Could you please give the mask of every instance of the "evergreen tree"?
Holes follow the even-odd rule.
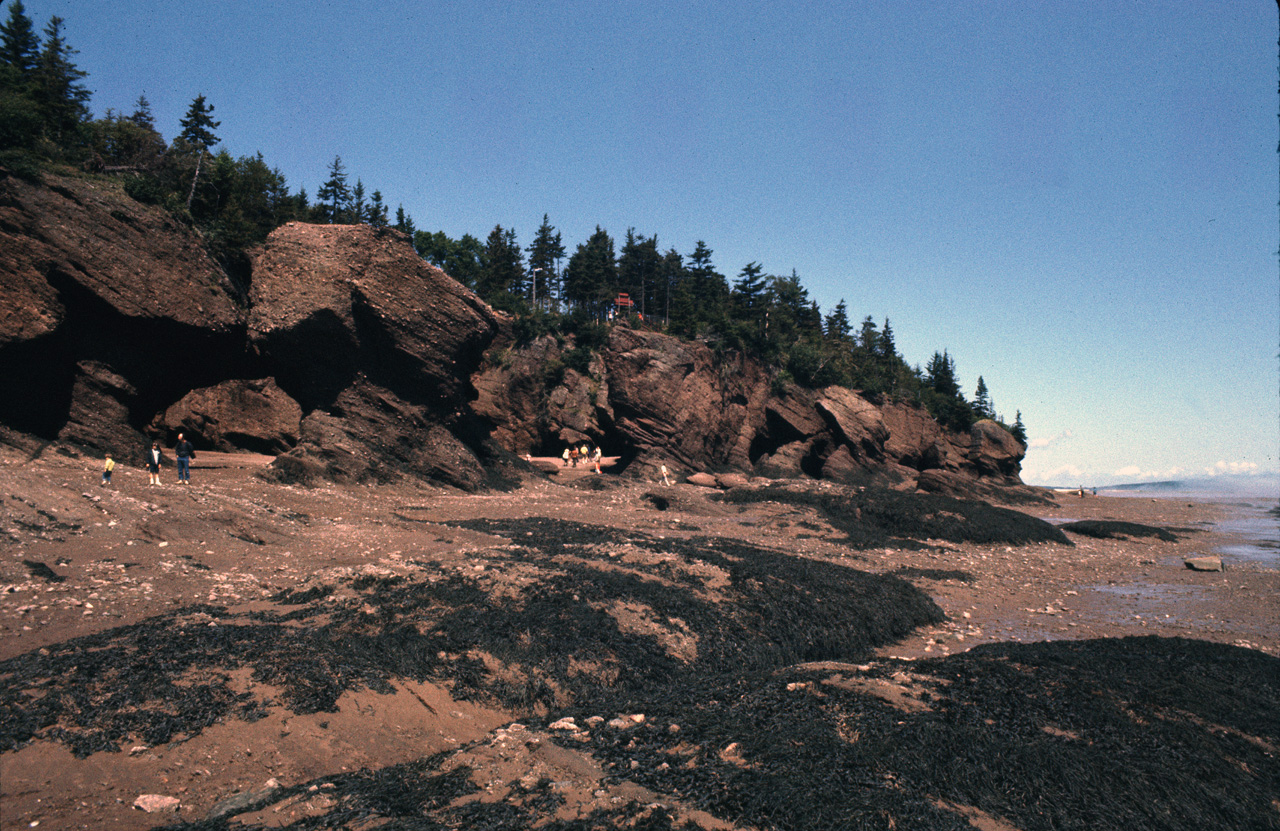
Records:
[[[944,396],[951,397],[956,397],[960,395],[960,391],[953,359],[944,350],[941,354],[935,351],[926,369],[926,379],[930,388]]]
[[[208,150],[218,144],[219,140],[214,131],[221,123],[212,119],[213,106],[207,104],[204,94],[199,94],[193,101],[183,119],[179,122],[182,129],[179,136],[181,144],[195,153],[196,164],[186,202],[186,207],[190,212],[195,195],[203,160]]]
[[[669,323],[670,319],[672,295],[684,278],[685,274],[683,259],[676,249],[672,248],[663,256],[659,269],[659,278],[662,291],[663,313],[663,320]]]
[[[712,251],[703,240],[698,240],[680,281],[673,292],[672,307],[669,324],[674,332],[691,337],[710,334],[714,332],[724,333],[730,294],[728,283],[724,276],[717,272],[712,263]]]
[[[880,334],[879,343],[879,353],[881,357],[887,360],[891,360],[898,359],[896,348],[896,343],[889,319],[886,317]]]
[[[564,276],[564,293],[566,300],[594,317],[601,317],[617,293],[617,267],[613,240],[605,230],[597,225],[595,231],[585,244],[579,244],[568,262]]]
[[[157,132],[150,104],[144,93],[140,94],[135,105],[135,111],[128,117],[131,122],[144,129]]]
[[[179,122],[182,129],[179,136],[186,143],[203,151],[207,151],[219,144],[220,140],[214,132],[220,125],[220,121],[213,121],[212,114],[215,108],[207,102],[204,94],[199,94],[192,102],[185,116]]]
[[[541,302],[556,299],[559,295],[559,264],[566,252],[561,240],[561,235],[549,222],[548,214],[544,214],[543,220],[528,248],[529,293],[531,300],[536,305]]]
[[[845,300],[842,298],[824,320],[824,333],[827,339],[836,345],[852,345],[851,330],[851,324],[849,320]]]
[[[9,6],[9,17],[0,27],[0,64],[13,69],[17,78],[25,79],[30,77],[38,65],[40,41],[35,33],[31,19],[26,16],[24,6],[21,0],[15,0]]]
[[[994,406],[983,377],[979,376],[975,390],[974,397],[973,408],[975,413],[979,418],[994,419],[996,418]]]
[[[89,120],[88,102],[92,94],[79,82],[88,75],[75,66],[71,59],[77,52],[68,45],[62,35],[63,19],[54,15],[44,30],[45,38],[32,79],[32,96],[42,117],[45,137],[63,150],[71,149],[77,142],[78,136]]]
[[[1027,446],[1027,438],[1025,426],[1023,425],[1020,409],[1016,414],[1015,422],[1010,429],[1011,434],[1025,447]]]
[[[411,218],[404,209],[401,203],[396,210],[396,222],[394,227],[398,230],[408,235],[411,240],[415,237],[416,231],[414,224]]]
[[[368,223],[377,228],[387,227],[388,222],[388,207],[384,204],[382,195],[379,190],[375,190],[372,194],[368,215]]]
[[[481,259],[481,265],[476,291],[487,303],[508,309],[520,285],[523,272],[523,254],[517,242],[514,229],[508,230],[497,224],[486,241]]]
[[[636,304],[636,308],[643,316],[648,312],[650,295],[657,285],[660,260],[657,245],[657,237],[647,238],[636,235],[634,228],[629,228],[618,259],[618,291],[627,293]]]
[[[317,192],[318,207],[325,213],[330,224],[340,222],[350,202],[351,192],[347,184],[347,175],[340,156],[336,156],[329,169],[329,178],[320,188]]]
[[[879,338],[876,324],[871,316],[867,314],[862,321],[858,338],[858,346],[863,350],[870,355],[877,354]]]
[[[365,190],[361,180],[358,178],[356,183],[352,190],[351,210],[353,221],[357,224],[368,222],[370,213],[369,207],[365,202]]]

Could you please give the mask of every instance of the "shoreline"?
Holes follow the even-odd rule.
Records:
[[[1224,556],[1224,572],[1195,572],[1186,567],[1184,559],[1255,541],[1247,536],[1218,527],[1233,517],[1238,500],[1090,495],[1057,498],[1054,504],[1022,511],[1056,523],[1084,520],[1115,520],[1176,530],[1179,540],[1167,543],[1153,538],[1101,539],[1070,535],[1074,547],[1047,545],[1001,550],[970,546],[955,546],[951,561],[973,570],[978,578],[970,585],[954,579],[933,585],[931,594],[948,615],[948,624],[881,651],[882,655],[912,658],[963,651],[981,643],[1009,640],[1023,642],[1142,635],[1178,636],[1234,644],[1280,656],[1280,610],[1267,599],[1280,596],[1280,570]]]
[[[351,587],[453,574],[490,583],[513,597],[526,591],[534,568],[555,568],[556,558],[513,560],[526,531],[503,537],[481,530],[491,523],[606,526],[622,538],[580,546],[605,572],[647,568],[657,583],[668,559],[660,540],[722,538],[756,549],[900,578],[929,596],[947,618],[875,651],[868,664],[833,664],[829,671],[859,678],[869,689],[894,692],[906,661],[955,655],[983,645],[1159,635],[1238,646],[1280,657],[1280,570],[1242,566],[1223,572],[1190,572],[1182,559],[1242,539],[1218,526],[1232,515],[1232,506],[1182,498],[1074,497],[1016,510],[1049,520],[1108,519],[1181,530],[1173,543],[1151,538],[1099,539],[1070,535],[1073,544],[983,545],[930,541],[918,548],[853,549],[811,508],[773,502],[730,504],[709,488],[582,476],[563,482],[534,479],[515,491],[465,494],[412,484],[304,488],[267,483],[253,477],[253,465],[227,463],[195,470],[191,487],[147,487],[144,471],[118,468],[116,486],[99,488],[97,471],[74,465],[7,465],[6,529],[24,529],[0,559],[0,659],[34,663],[79,637],[169,618],[169,631],[208,631],[264,613],[285,617],[304,600],[287,598],[329,585],[335,591],[304,602],[320,607],[366,602]],[[181,817],[196,820],[235,794],[262,793],[271,781],[291,787],[358,770],[376,771],[441,751],[476,768],[476,782],[555,781],[580,817],[617,799],[668,800],[598,768],[589,753],[578,756],[547,730],[525,732],[518,722],[538,717],[460,696],[444,681],[392,677],[387,689],[354,688],[343,693],[332,712],[299,712],[280,702],[280,691],[246,665],[225,669],[229,692],[265,702],[258,721],[232,716],[172,741],[150,743],[133,736],[115,753],[96,752],[80,760],[51,735],[0,755],[0,806],[7,817],[54,827],[152,827],[175,818],[141,814],[132,804],[140,794],[166,794],[181,802]],[[697,647],[680,621],[655,617],[640,604],[608,609],[634,635],[665,637],[676,654]],[[334,804],[305,791],[253,817],[266,824],[324,813]],[[693,558],[684,567],[702,570],[714,590],[716,569]]]

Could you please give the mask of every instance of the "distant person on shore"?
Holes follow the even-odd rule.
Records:
[[[175,447],[175,454],[177,459],[178,481],[182,484],[189,484],[189,475],[190,461],[195,458],[195,452],[191,443],[185,440],[184,434],[179,433],[177,443]]]
[[[602,452],[599,446],[596,446],[591,455],[591,460],[594,465],[595,474],[601,474],[601,466]]]
[[[671,485],[668,469],[666,468],[665,464],[660,466],[660,474],[664,485],[669,486]]]
[[[115,464],[111,453],[107,453],[105,459],[102,475],[101,485],[104,486],[111,484],[111,480],[112,474]]]
[[[158,442],[153,442],[147,453],[146,464],[149,475],[149,485],[161,485],[159,473],[161,461],[161,452]]]
[[[563,466],[568,467],[570,463],[570,449],[567,447],[565,447],[562,453]]]

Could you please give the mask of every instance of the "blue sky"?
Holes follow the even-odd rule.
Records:
[[[1029,484],[1098,485],[1219,473],[1280,471],[1280,243],[1276,4],[1269,2],[741,2],[394,2],[26,0],[37,27],[59,14],[100,114],[110,107],[127,113],[144,92],[167,139],[197,93],[215,105],[223,146],[236,156],[257,154],[313,196],[336,154],[351,176],[408,211],[419,228],[484,237],[496,223],[516,230],[524,246],[546,213],[571,250],[601,224],[618,240],[630,226],[687,255],[701,238],[730,280],[751,260],[773,273],[796,273],[826,313],[843,297],[853,319],[890,319],[905,359],[923,366],[935,350],[950,352],[969,397],[981,374],[1007,422],[1020,410],[1031,440],[1022,475]]]

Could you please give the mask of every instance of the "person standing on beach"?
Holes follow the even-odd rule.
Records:
[[[108,453],[106,455],[103,469],[101,485],[105,486],[110,484],[113,470],[115,465],[112,454]]]
[[[151,448],[147,451],[146,464],[149,475],[149,485],[160,485],[160,479],[159,474],[161,459],[161,453],[158,442],[153,442]]]
[[[194,449],[191,443],[185,440],[184,434],[179,433],[177,443],[175,447],[175,454],[177,458],[178,479],[181,484],[189,484],[189,475],[190,461],[195,458],[195,454]]]

